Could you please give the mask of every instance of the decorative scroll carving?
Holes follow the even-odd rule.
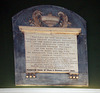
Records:
[[[42,26],[41,25],[41,21],[40,23],[41,17],[42,12],[37,10],[34,12],[33,13],[32,17],[34,21],[34,25],[38,27]]]
[[[34,24],[34,26],[39,27],[43,27],[44,25],[42,24],[44,24],[49,27],[53,27],[57,25],[58,23],[59,27],[66,27],[70,24],[72,23],[68,22],[68,18],[67,15],[62,12],[58,12],[58,16],[53,16],[52,13],[47,14],[49,15],[43,16],[41,11],[37,10],[33,12],[32,16],[32,20],[29,20],[30,25],[31,24]]]
[[[61,21],[60,24],[61,27],[67,27],[69,23],[70,24],[72,23],[68,22],[68,18],[63,12],[59,12],[58,14],[60,18]]]

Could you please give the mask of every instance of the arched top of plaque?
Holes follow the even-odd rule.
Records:
[[[39,5],[41,6],[36,6],[23,10],[14,16],[12,17],[13,27],[13,31],[17,31],[15,30],[19,31],[18,25],[19,26],[26,26],[41,27],[54,27],[69,28],[79,28],[83,29],[81,31],[81,35],[85,35],[86,33],[86,23],[84,19],[75,13],[67,9],[61,7],[50,5]]]

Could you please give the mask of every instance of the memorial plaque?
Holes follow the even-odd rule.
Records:
[[[46,26],[45,28],[28,27],[20,26],[20,29],[23,33],[24,31],[25,43],[25,49],[26,67],[26,73],[35,73],[39,72],[44,73],[76,73],[78,74],[78,61],[77,44],[77,33],[80,33],[81,29],[72,29],[74,30],[72,31],[77,30],[77,32],[74,32],[69,34],[66,28],[65,29],[53,28],[47,28],[47,30],[46,30]],[[60,35],[58,32],[57,34],[58,29],[59,31],[61,30]],[[32,32],[28,32],[31,28],[32,30]],[[63,34],[62,30],[65,30]],[[56,32],[57,33],[54,33],[54,29]],[[69,28],[68,30],[70,30]],[[47,31],[43,31],[45,30]],[[42,32],[39,32],[40,31]],[[46,33],[47,32],[49,33]]]
[[[70,85],[70,86],[74,85],[87,86],[88,84],[88,66],[87,57],[86,34],[85,21],[79,16],[75,13],[68,10],[60,7],[47,5],[42,5],[44,6],[38,6],[27,9],[22,12],[21,12],[13,17],[13,29],[14,35],[13,33],[14,39],[14,43],[15,63],[15,81],[16,85],[59,85]]]

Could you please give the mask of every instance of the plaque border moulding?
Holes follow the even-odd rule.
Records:
[[[81,32],[81,28],[64,28],[50,27],[39,27],[25,26],[19,26],[20,31],[24,33],[24,34],[27,33],[39,33],[43,34],[41,33],[50,34],[71,34],[76,36],[77,38],[77,34],[78,36]],[[74,73],[66,72],[61,71],[63,72],[49,72],[51,71],[47,72],[41,72],[37,71],[39,72],[29,73],[31,74],[27,73],[26,74],[26,78],[33,78],[31,77],[36,78],[36,75],[34,74],[39,73],[69,73],[70,74],[69,78],[72,79],[78,79],[79,77],[79,73],[74,72],[76,73],[72,72]]]

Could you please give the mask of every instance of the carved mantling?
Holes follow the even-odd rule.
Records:
[[[37,10],[33,12],[33,14],[32,14],[32,19],[29,20],[29,22],[32,25],[36,27],[44,27],[47,26],[47,27],[55,27],[57,24],[59,27],[67,27],[68,25],[72,24],[68,21],[68,16],[62,12],[58,12],[58,16],[53,16],[52,13],[49,13],[48,15],[44,16],[43,16],[41,11]],[[44,25],[46,25],[44,26]]]

